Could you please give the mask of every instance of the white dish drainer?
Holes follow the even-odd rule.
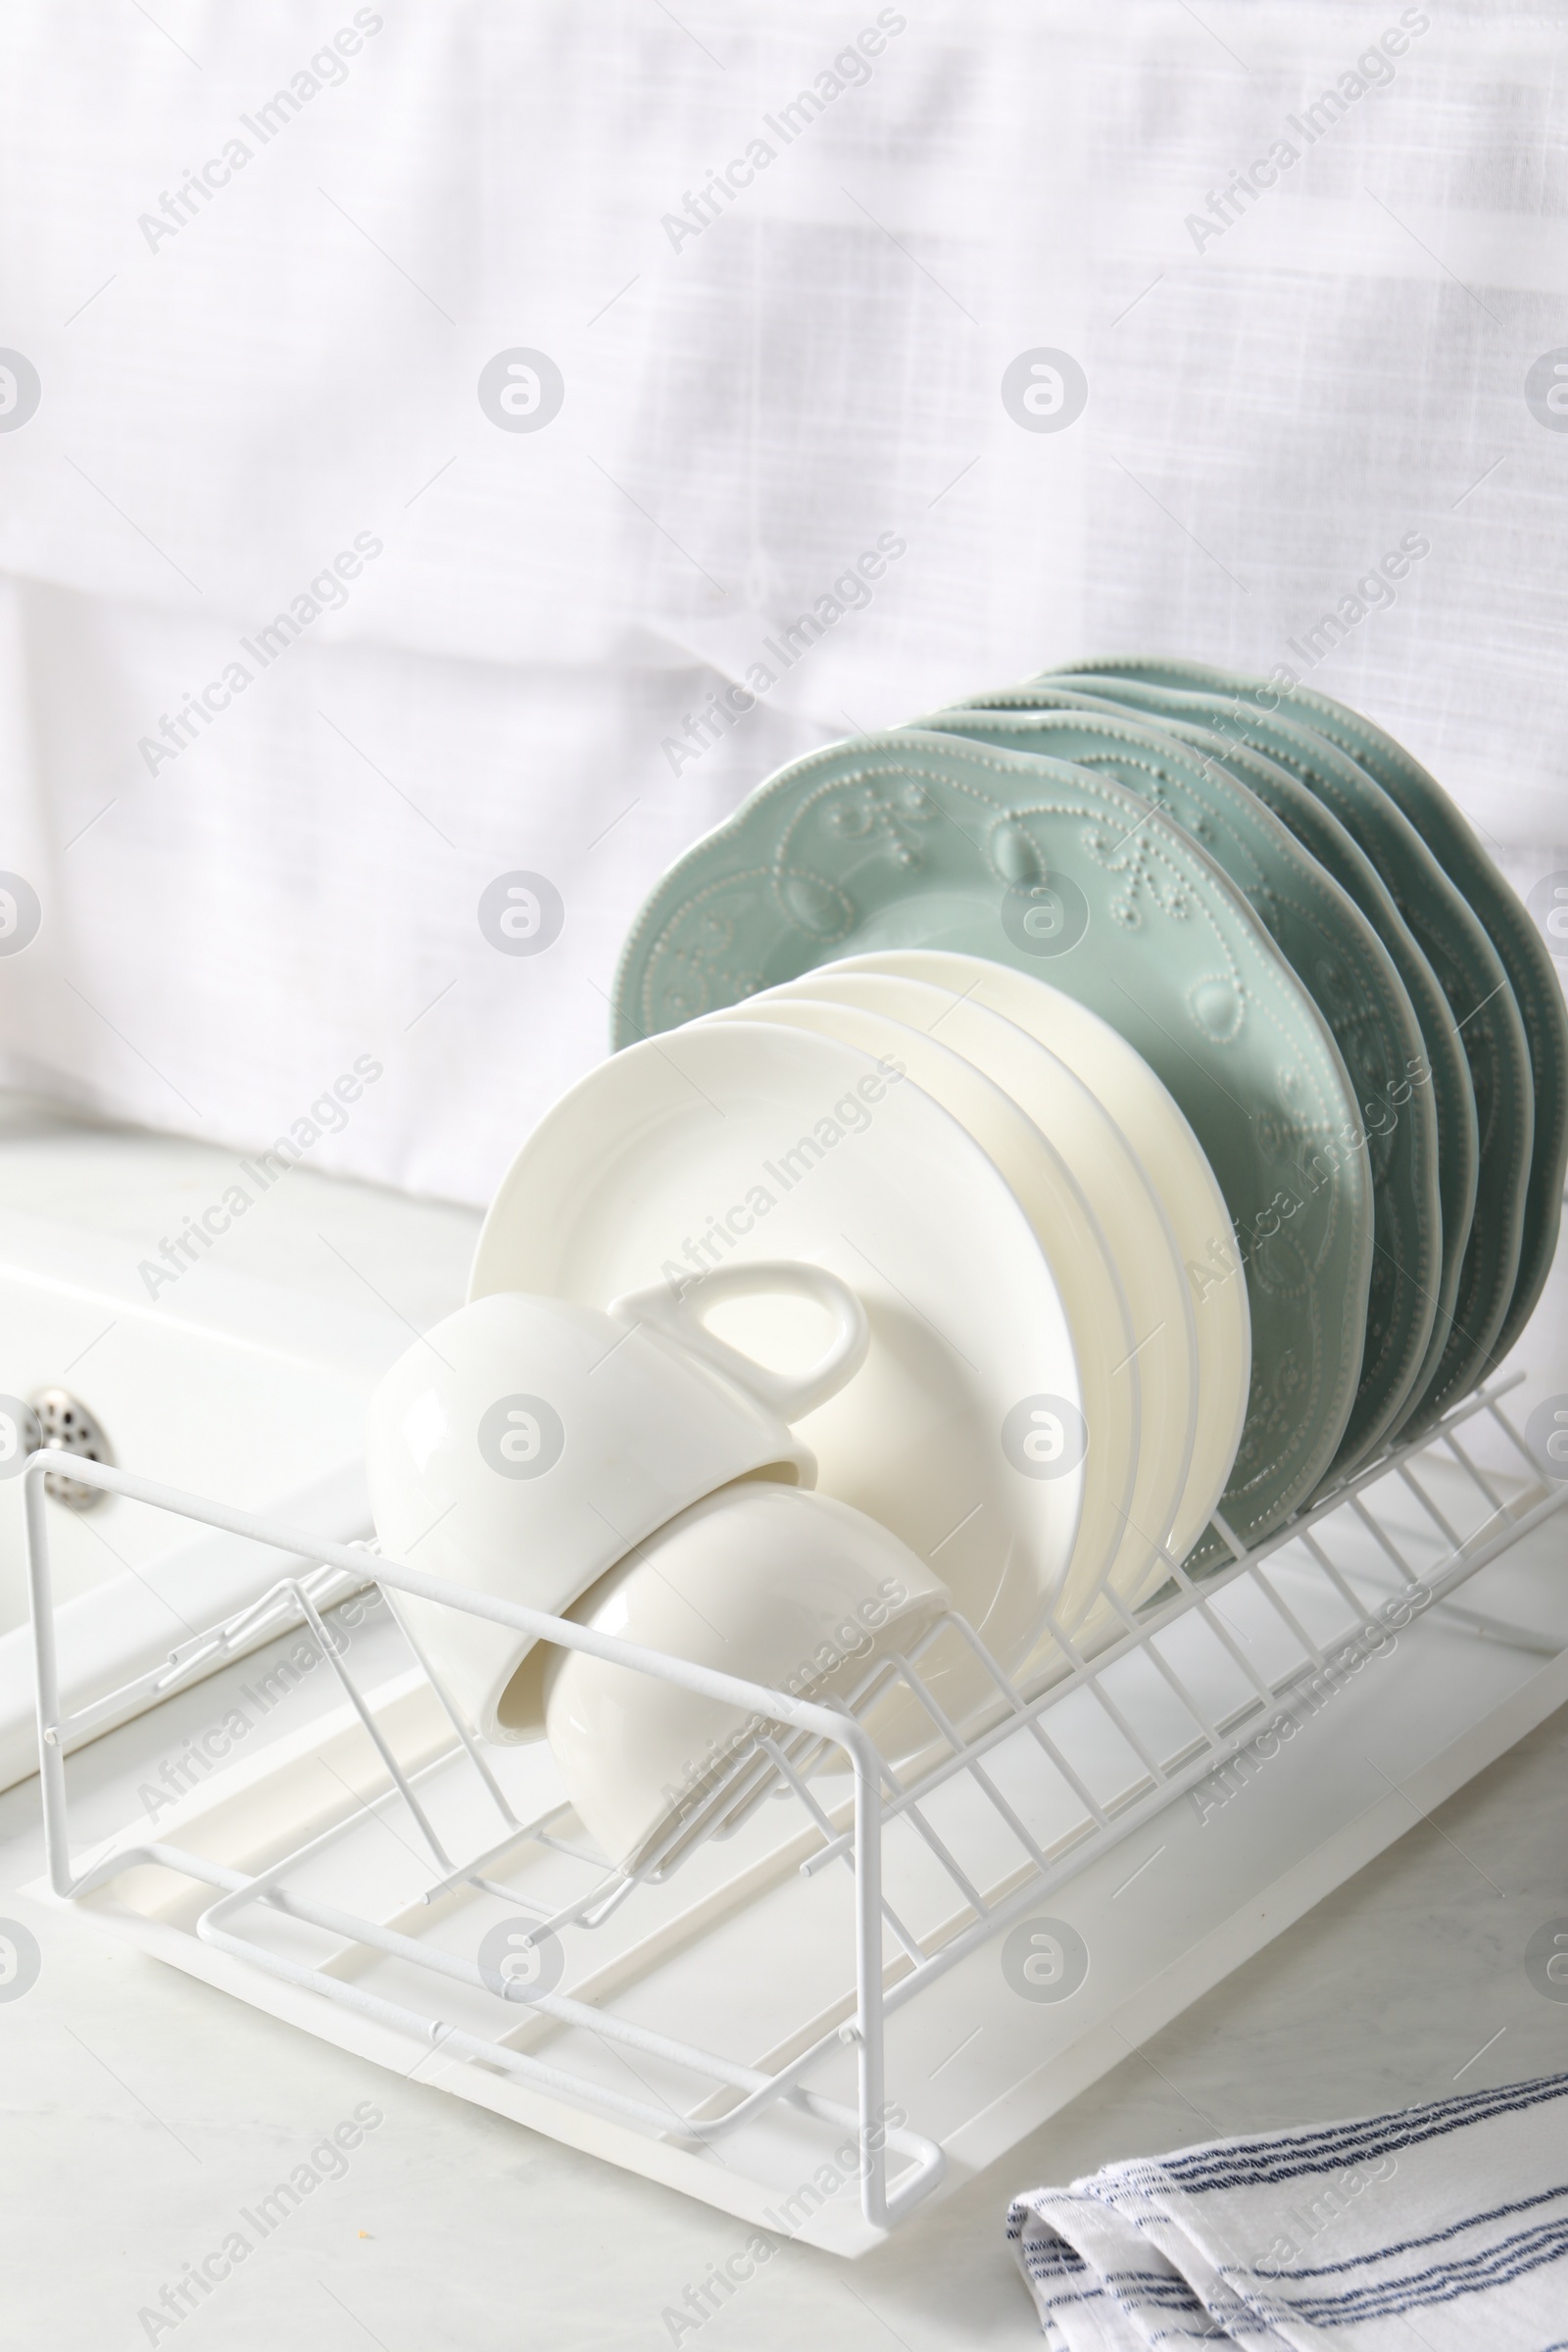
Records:
[[[1409,1803],[1447,1793],[1568,1693],[1568,1579],[1544,1552],[1505,1591],[1528,1591],[1535,1627],[1458,1602],[1459,1588],[1529,1544],[1568,1498],[1568,1486],[1543,1480],[1502,1401],[1518,1374],[1460,1403],[1427,1439],[1379,1458],[1250,1552],[1218,1522],[1232,1561],[1195,1583],[1181,1571],[1090,1657],[1055,1625],[1052,1673],[1018,1689],[961,1620],[944,1619],[909,1655],[877,1661],[846,1706],[813,1704],[438,1582],[413,1567],[48,1449],[24,1473],[49,1886],[36,1889],[292,2022],[772,2228],[853,2255],[938,2189],[988,2162],[1162,2022],[1409,1825]],[[363,1689],[324,1614],[371,1582],[466,1609],[727,1701],[764,1719],[665,1847],[631,1877],[588,1850],[540,1749],[481,1750],[424,1660]],[[52,1470],[296,1555],[303,1565],[238,1617],[211,1626],[135,1683],[70,1716],[60,1706],[43,1478]],[[139,1824],[79,1858],[72,1853],[64,1755],[138,1699],[151,1704],[292,1627],[319,1645],[344,1692],[337,1711],[219,1769],[147,1837]],[[1096,1956],[1092,1993],[1041,2000],[1001,1971],[993,1939],[1045,1907],[1044,1946],[1070,1909]],[[909,1778],[892,1771],[859,1719],[895,1677],[929,1714],[933,1740]],[[945,1720],[919,1670],[944,1628],[970,1646],[995,1694],[959,1727]],[[1386,1740],[1387,1789],[1344,1769],[1355,1737]],[[475,1941],[510,1919],[511,1952],[533,1983],[482,1959]]]

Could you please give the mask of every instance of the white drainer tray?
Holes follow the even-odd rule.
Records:
[[[913,1653],[873,1669],[849,1707],[814,1705],[429,1580],[414,1569],[107,1468],[41,1450],[24,1473],[49,1882],[32,1890],[305,2030],[755,2222],[850,2256],[865,2250],[909,2211],[993,2161],[1568,1698],[1568,1585],[1557,1512],[1568,1487],[1542,1480],[1501,1401],[1513,1379],[1467,1399],[1427,1439],[1363,1470],[1254,1551],[1194,1585],[1182,1574],[1091,1658],[1054,1626],[1060,1654],[1049,1686],[1014,1688],[959,1620],[945,1619]],[[776,1726],[740,1752],[665,1859],[633,1877],[606,1869],[564,1803],[546,1748],[480,1749],[422,1661],[372,1690],[358,1687],[321,1612],[375,1579],[734,1702]],[[296,1555],[302,1567],[242,1615],[211,1628],[139,1682],[70,1717],[59,1710],[42,1479],[58,1470]],[[70,1851],[65,1747],[291,1624],[309,1631],[342,1682],[342,1707],[216,1771],[156,1825],[138,1822],[88,1854]],[[931,1711],[933,1741],[910,1778],[892,1773],[858,1720],[892,1673]],[[959,1729],[943,1721],[921,1680],[921,1660],[943,1633],[971,1644],[997,1694]],[[533,1982],[494,1975],[495,1935],[510,1921],[520,1967]]]

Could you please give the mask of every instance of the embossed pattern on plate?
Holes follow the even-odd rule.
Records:
[[[1525,1034],[1503,967],[1481,923],[1394,801],[1360,764],[1299,719],[1220,694],[1197,691],[1191,712],[1274,759],[1335,810],[1377,867],[1445,991],[1454,1030],[1465,1052],[1477,1111],[1479,1167],[1477,1197],[1451,1324],[1441,1359],[1405,1434],[1427,1427],[1485,1374],[1512,1298],[1518,1267],[1533,1137],[1532,1076]],[[1137,702],[1145,677],[1158,689],[1181,664],[1107,664],[1045,677],[1089,675]]]
[[[984,751],[950,737],[912,732],[872,737],[811,755],[780,772],[674,866],[649,898],[627,941],[615,986],[616,1045],[668,1028],[843,955],[917,946],[948,948],[1031,969],[1099,1010],[1140,1050],[1180,1104],[1214,1167],[1242,1240],[1253,1334],[1252,1392],[1224,1515],[1244,1536],[1264,1534],[1314,1491],[1338,1448],[1359,1380],[1371,1256],[1372,1188],[1364,1156],[1343,1159],[1317,1184],[1329,1140],[1355,1120],[1354,1094],[1327,1025],[1238,891],[1181,829],[1110,779],[1056,761]]]
[[[992,710],[1087,709],[1145,714],[1172,739],[1190,744],[1221,762],[1266,804],[1353,900],[1383,941],[1406,990],[1419,1027],[1436,1124],[1442,1253],[1433,1325],[1424,1362],[1389,1436],[1399,1437],[1420,1408],[1449,1336],[1474,1210],[1479,1161],[1475,1102],[1467,1059],[1443,989],[1381,876],[1335,811],[1274,759],[1191,715],[1191,700],[1181,692],[1140,685],[1132,701],[1119,681],[1075,676],[1072,689],[1037,683],[983,696],[976,707]]]
[[[1368,1155],[1374,1190],[1374,1246],[1366,1336],[1357,1396],[1331,1474],[1347,1473],[1377,1446],[1395,1426],[1424,1361],[1435,1316],[1442,1255],[1435,1119],[1427,1089],[1416,1095],[1409,1073],[1422,1061],[1422,1037],[1397,972],[1366,919],[1275,814],[1221,765],[1151,727],[1104,711],[956,710],[942,713],[928,724],[1006,749],[1035,750],[1108,773],[1172,816],[1235,882],[1314,1002],[1335,1037],[1355,1090],[1358,1107],[1353,1130],[1336,1139],[1336,1149]]]
[[[1556,1250],[1568,1154],[1568,1012],[1549,952],[1519,900],[1443,787],[1399,743],[1373,722],[1326,696],[1297,687],[1290,696],[1290,708],[1367,769],[1396,803],[1480,919],[1501,961],[1526,1034],[1533,1080],[1534,1131],[1515,1288],[1486,1370],[1494,1369],[1522,1331],[1542,1294]],[[1263,683],[1253,680],[1254,697]]]

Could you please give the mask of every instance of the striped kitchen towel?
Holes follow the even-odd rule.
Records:
[[[1036,2189],[1012,2203],[1006,2230],[1034,2295],[1052,2352],[1136,2352],[1208,2342],[1265,2352],[1327,2347],[1351,2352],[1568,2352],[1568,2073],[1347,2123],[1212,2143],[1167,2156],[1113,2165],[1063,2189]]]

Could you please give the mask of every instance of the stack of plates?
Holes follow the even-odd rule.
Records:
[[[1494,1366],[1531,1312],[1553,1250],[1568,1136],[1568,1031],[1552,965],[1526,915],[1432,778],[1376,727],[1324,699],[1187,663],[1089,663],[793,762],[667,873],[633,925],[616,984],[614,1054],[545,1120],[501,1192],[480,1247],[473,1287],[551,1290],[589,1301],[737,1258],[801,1254],[834,1266],[865,1298],[876,1337],[866,1370],[804,1427],[827,1489],[881,1518],[943,1573],[960,1609],[1009,1664],[1029,1656],[1046,1611],[1080,1635],[1158,1588],[1173,1560],[1223,1557],[1216,1527],[1250,1543],[1397,1439],[1415,1436]],[[762,1351],[811,1348],[760,1300],[726,1333]]]
[[[914,949],[840,960],[613,1055],[562,1101],[535,1131],[498,1192],[478,1245],[470,1296],[517,1288],[594,1304],[662,1280],[677,1295],[708,1269],[750,1259],[805,1258],[840,1273],[866,1304],[871,1348],[857,1377],[798,1425],[816,1457],[819,1487],[879,1519],[932,1565],[992,1652],[1012,1668],[1034,1654],[1048,1618],[1086,1637],[1115,1620],[1108,1594],[1136,1606],[1198,1543],[1230,1477],[1249,1396],[1250,1320],[1223,1198],[1192,1127],[1145,1058],[1092,1009],[1034,975],[962,955]],[[814,1306],[764,1293],[717,1306],[708,1318],[719,1335],[781,1370],[810,1361],[821,1348]],[[972,1658],[956,1641],[922,1669],[952,1714],[987,1694]]]

